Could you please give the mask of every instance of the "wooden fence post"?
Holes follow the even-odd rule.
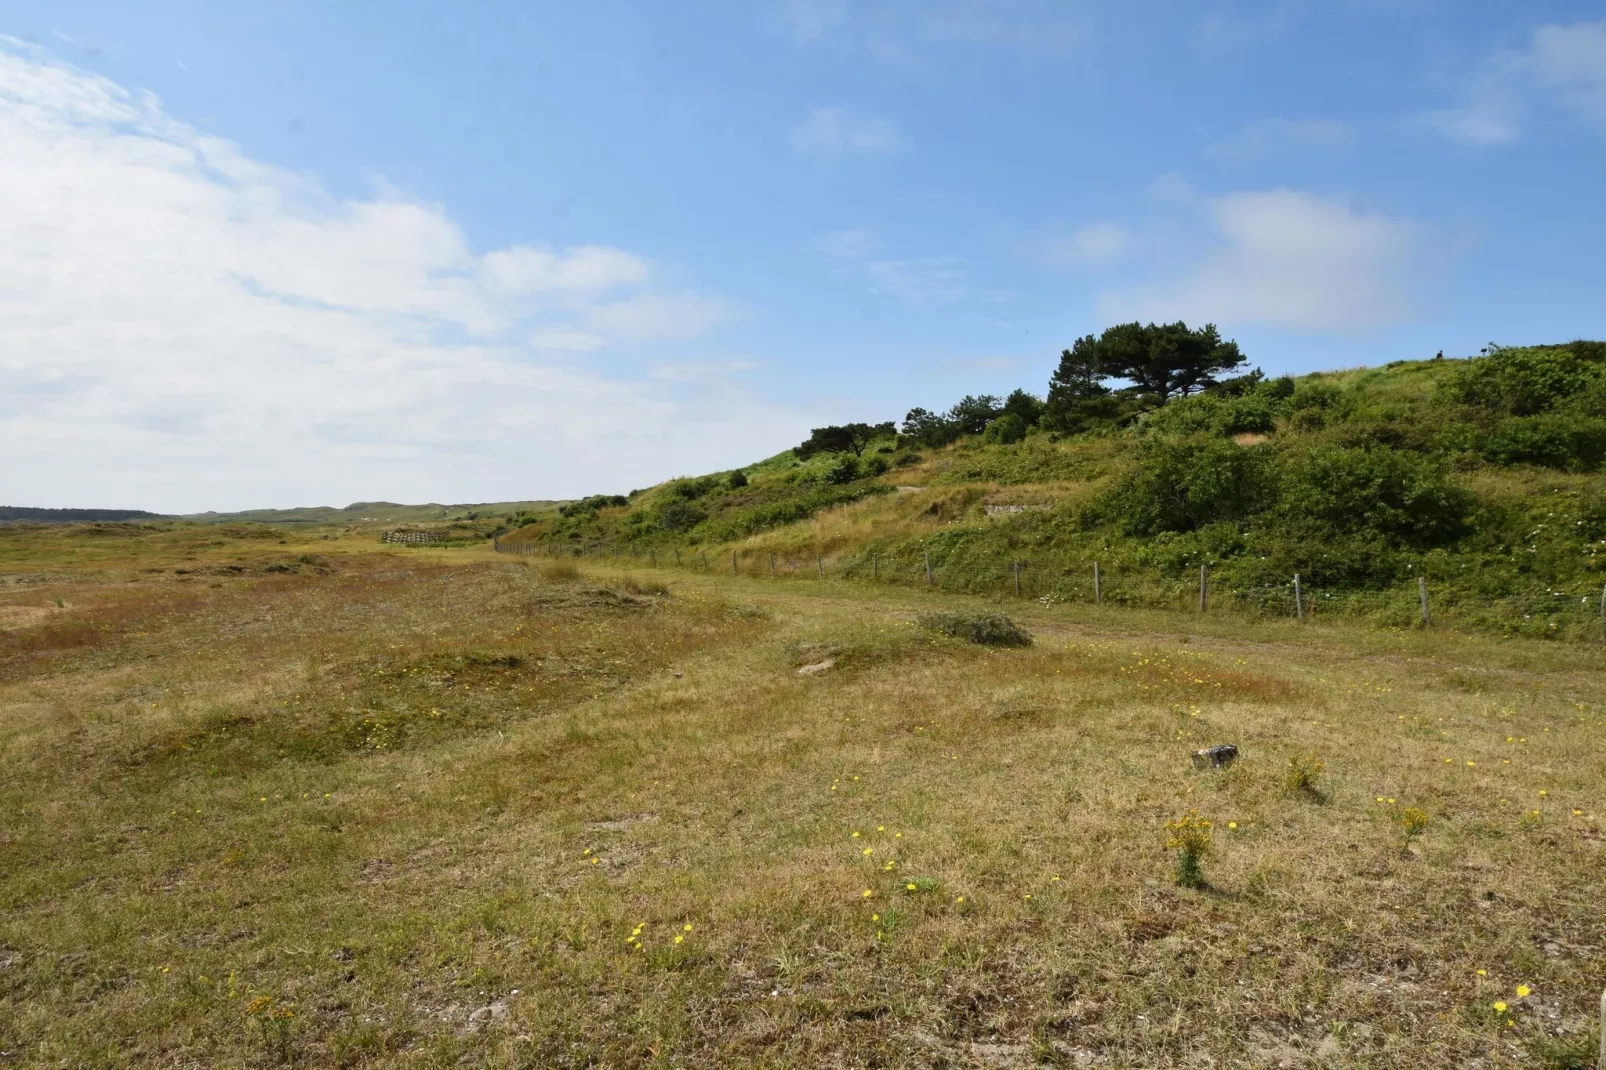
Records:
[[[929,550],[924,553],[924,561],[926,577],[928,586],[932,586],[934,582],[932,567]]]
[[[1296,619],[1303,621],[1304,617],[1304,613],[1302,599],[1301,580],[1300,575],[1296,573],[1293,580],[1294,594],[1296,613]]]
[[[1431,624],[1427,587],[1425,575],[1419,575],[1419,594],[1422,622],[1423,628],[1428,628]]]
[[[817,562],[818,578],[823,579],[824,577],[823,562],[823,555],[817,555]]]
[[[1093,569],[1095,604],[1101,604],[1102,600],[1102,583],[1100,565],[1098,561],[1094,561]]]
[[[731,562],[733,575],[739,574],[737,563],[737,553],[733,550],[731,553]]]
[[[1606,643],[1606,585],[1603,585],[1601,603],[1602,641]],[[1606,1031],[1602,1033],[1603,1054],[1603,1064],[1601,1070],[1606,1070]],[[1606,995],[1603,995],[1603,1010],[1606,1010]]]
[[[1198,609],[1201,614],[1207,612],[1208,598],[1208,564],[1201,564],[1200,569],[1198,604]]]
[[[774,552],[769,552],[769,570],[772,580],[776,575],[776,565]]]
[[[878,556],[872,553],[872,580],[878,580]],[[1603,619],[1606,619],[1606,592],[1603,592]]]
[[[1606,1070],[1606,992],[1604,990],[1601,998],[1600,1031],[1600,1051],[1596,1070]]]
[[[1019,561],[1014,561],[1013,566],[1015,597],[1019,598],[1021,595],[1021,566]]]
[[[678,568],[681,564],[681,551],[677,548],[672,552],[674,553],[675,563]]]

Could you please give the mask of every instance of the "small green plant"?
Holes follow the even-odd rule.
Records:
[[[1594,1070],[1597,1065],[1597,1053],[1600,1049],[1600,1036],[1598,1027],[1588,1032],[1566,1037],[1541,1036],[1532,1041],[1529,1046],[1530,1052],[1546,1070]]]
[[[296,1009],[293,1003],[280,1001],[270,996],[257,996],[246,1005],[246,1012],[256,1023],[260,1029],[264,1044],[280,1063],[289,1063],[292,1058],[292,1042]]]
[[[1288,769],[1285,775],[1285,789],[1292,794],[1303,795],[1320,801],[1325,797],[1318,783],[1325,770],[1325,763],[1314,754],[1308,754],[1291,757]]]
[[[1180,887],[1201,888],[1208,886],[1202,871],[1202,861],[1210,853],[1213,823],[1200,817],[1197,810],[1190,810],[1177,820],[1167,824],[1168,837],[1166,847],[1177,852],[1175,875],[1176,882]]]
[[[1425,832],[1430,820],[1429,815],[1421,809],[1416,807],[1408,807],[1400,812],[1396,818],[1404,846],[1408,848]]]
[[[1032,635],[1003,614],[933,613],[919,617],[916,623],[927,629],[982,645],[1028,647],[1032,641]]]

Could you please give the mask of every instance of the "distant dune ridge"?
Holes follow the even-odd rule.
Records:
[[[51,523],[72,522],[95,522],[163,519],[163,515],[142,510],[47,508],[0,506],[0,522],[30,521]]]

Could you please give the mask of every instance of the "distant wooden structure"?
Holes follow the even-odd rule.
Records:
[[[447,535],[444,531],[430,530],[386,530],[381,534],[380,541],[389,544],[412,545],[428,545],[446,542]]]

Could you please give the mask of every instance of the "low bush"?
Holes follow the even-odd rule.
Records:
[[[917,623],[926,629],[981,645],[1022,647],[1031,645],[1032,635],[1003,614],[935,613],[918,618]]]

